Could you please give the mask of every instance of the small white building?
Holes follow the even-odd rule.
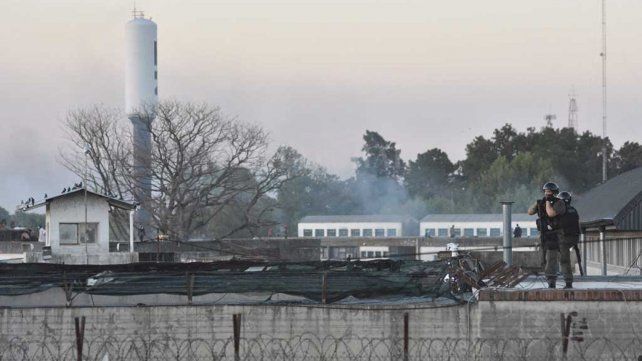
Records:
[[[33,205],[29,209],[45,207],[46,246],[51,248],[51,261],[55,263],[76,264],[101,264],[126,263],[138,261],[134,253],[110,253],[110,213],[115,209],[130,211],[136,209],[134,204],[90,191],[86,191],[82,188],[78,188],[46,199],[40,203]],[[132,231],[131,223],[128,230]]]
[[[451,237],[451,228],[455,237],[503,237],[503,214],[431,214],[424,217],[420,222],[420,234],[425,237]],[[522,230],[522,237],[535,237],[539,236],[536,225],[536,216],[530,216],[525,213],[512,214],[512,224],[511,228],[513,231],[518,224]]]
[[[327,237],[399,237],[403,236],[416,235],[417,222],[412,217],[395,215],[329,215],[325,216],[307,216],[302,218],[298,224],[298,237],[314,237],[318,238]]]

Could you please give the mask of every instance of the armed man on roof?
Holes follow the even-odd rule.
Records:
[[[564,246],[567,252],[560,252],[560,244],[558,233],[560,217],[566,213],[566,203],[556,197],[559,192],[559,188],[554,182],[548,182],[543,187],[544,195],[543,199],[539,200],[528,209],[528,215],[538,215],[537,226],[540,233],[540,238],[542,250],[542,256],[541,260],[547,280],[549,288],[555,288],[557,275],[556,274],[557,263],[561,261],[566,283],[565,288],[572,288],[572,274],[570,264],[570,258],[569,249]],[[560,253],[562,258],[560,261]]]
[[[557,217],[558,232],[560,243],[561,266],[566,282],[566,288],[572,288],[573,274],[573,268],[570,259],[570,250],[572,247],[575,251],[581,275],[583,274],[580,252],[578,246],[581,230],[579,219],[579,215],[577,211],[571,204],[572,197],[569,192],[563,191],[557,195],[557,198],[563,201],[567,210]],[[565,259],[569,260],[565,264]]]

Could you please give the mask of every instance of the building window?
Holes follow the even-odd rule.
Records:
[[[348,229],[344,229],[346,228],[343,229],[339,229],[339,237],[348,237]]]
[[[424,236],[427,237],[434,237],[436,234],[436,230],[431,228],[426,228],[425,231]]]
[[[96,243],[97,237],[98,223],[59,223],[59,239],[61,245],[72,245],[88,243]]]
[[[383,257],[388,257],[389,256],[389,252],[388,251],[384,251],[383,253]]]
[[[368,251],[367,254],[367,258],[373,258],[374,256],[374,252],[372,251]]]
[[[367,252],[365,251],[361,251],[361,258],[366,258],[367,256]]]
[[[375,251],[375,257],[377,258],[381,258],[382,254],[381,251]]]
[[[438,231],[438,236],[441,237],[448,237],[449,234],[449,230],[446,228],[439,228]]]
[[[154,79],[157,80],[158,79],[157,74],[158,73],[155,69],[154,74]]]
[[[157,66],[157,41],[154,41],[154,66]]]
[[[464,236],[469,237],[473,237],[474,235],[474,229],[472,228],[464,228]]]
[[[490,237],[500,237],[501,235],[501,229],[499,228],[491,228],[490,231]]]
[[[328,229],[327,232],[327,236],[330,237],[336,237],[337,232],[336,229]]]
[[[459,228],[454,228],[454,237],[461,237],[461,229]]]
[[[479,237],[486,237],[488,236],[488,232],[487,228],[477,228],[476,230],[478,238]]]
[[[375,237],[384,237],[385,235],[385,230],[383,229],[375,229]]]
[[[314,233],[315,237],[324,237],[325,235],[325,230],[323,229],[315,229]]]
[[[360,229],[351,229],[350,232],[350,236],[353,237],[359,237],[360,235]]]
[[[396,237],[397,235],[397,230],[393,228],[394,229],[387,229],[386,231],[386,235],[389,237]]]
[[[303,236],[306,237],[312,237],[312,229],[304,229],[303,232]]]
[[[537,228],[530,228],[530,236],[532,237],[539,236],[539,232]]]
[[[363,229],[362,232],[363,237],[372,237],[373,235],[373,230],[371,229]]]
[[[158,87],[155,87],[155,95],[158,95]]]

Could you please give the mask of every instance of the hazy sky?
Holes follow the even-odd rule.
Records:
[[[441,147],[455,160],[463,158],[465,145],[477,134],[489,135],[493,129],[509,121],[522,131],[529,126],[543,126],[546,112],[558,114],[557,124],[566,124],[569,92],[573,85],[578,95],[580,129],[601,132],[601,17],[599,0],[459,1],[292,0],[288,1],[137,0],[137,6],[159,24],[159,93],[162,98],[210,102],[221,106],[225,113],[265,126],[275,144],[291,144],[310,159],[345,177],[353,171],[350,158],[359,154],[365,129],[380,131],[386,138],[397,142],[406,160],[431,147]],[[69,109],[100,103],[122,107],[124,102],[124,23],[129,20],[133,1],[110,0],[1,0],[0,13],[0,206],[11,209],[23,198],[54,192],[78,180],[58,163],[58,150],[66,143],[61,123]],[[627,140],[641,141],[642,51],[642,2],[638,0],[609,1],[609,134],[617,146]]]

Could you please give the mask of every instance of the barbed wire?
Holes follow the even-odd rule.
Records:
[[[622,339],[612,339],[600,337],[578,341],[555,338],[408,338],[408,351],[404,353],[403,338],[393,337],[323,336],[307,333],[286,338],[267,335],[258,335],[250,337],[239,337],[238,342],[239,350],[236,354],[234,337],[198,337],[188,334],[183,337],[168,333],[158,334],[147,333],[139,336],[91,335],[85,338],[83,344],[82,360],[89,361],[213,360],[256,361],[279,361],[308,360],[312,361],[421,360],[479,361],[502,360],[581,360],[585,361],[610,360],[637,360],[642,352],[642,345],[638,338]],[[56,361],[77,360],[76,340],[60,335],[48,335],[38,339],[31,337],[5,337],[0,339],[0,361]]]

